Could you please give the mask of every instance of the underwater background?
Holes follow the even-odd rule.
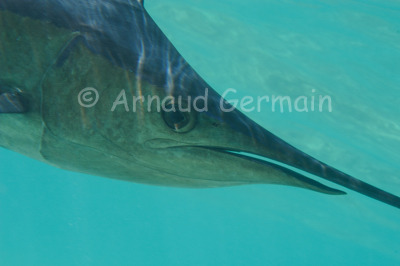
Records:
[[[349,190],[346,196],[330,196],[298,188],[273,185],[257,185],[211,189],[184,189],[150,186],[85,175],[61,170],[4,149],[0,149],[0,265],[329,265],[400,265],[400,210]],[[294,97],[328,95],[332,97],[332,112],[272,112],[269,105],[262,106],[261,111],[245,114],[275,134],[309,154],[343,171],[384,190],[400,196],[400,1],[366,1],[224,0],[217,1],[203,0],[146,0],[145,7],[159,26],[186,59],[215,90],[222,94],[228,87],[238,90],[227,99],[245,96],[278,95]]]

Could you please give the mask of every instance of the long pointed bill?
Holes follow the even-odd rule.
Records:
[[[236,126],[232,127],[250,137],[254,145],[243,147],[232,147],[233,149],[220,148],[214,149],[222,152],[229,153],[236,156],[261,163],[270,165],[273,164],[281,170],[299,178],[306,178],[299,173],[287,168],[287,165],[320,177],[367,196],[396,207],[400,209],[400,197],[394,195],[355,178],[336,169],[312,157],[297,149],[255,123],[239,112],[235,112],[235,115],[225,115],[225,119]],[[257,155],[269,159],[269,162],[247,155],[246,153]],[[334,190],[333,195],[338,190]],[[236,120],[235,124],[232,120]]]

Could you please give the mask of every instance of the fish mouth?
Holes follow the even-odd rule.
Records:
[[[233,147],[210,145],[199,145],[181,142],[168,139],[159,138],[146,141],[145,146],[148,148],[158,150],[168,150],[172,152],[169,156],[173,156],[175,150],[179,157],[183,153],[185,157],[195,157],[199,160],[208,161],[217,171],[219,167],[226,167],[230,170],[239,172],[241,176],[239,180],[234,177],[228,178],[228,181],[245,183],[271,184],[279,184],[305,188],[323,193],[335,195],[342,195],[347,193],[340,190],[329,187],[313,179],[306,176],[307,172],[270,158],[263,154],[252,151],[249,149],[242,149],[238,147]],[[247,175],[252,175],[254,179],[248,179]],[[219,177],[215,175],[216,181]],[[240,163],[240,167],[236,166]]]
[[[333,195],[344,195],[348,193],[337,189],[332,188],[306,176],[307,175],[300,173],[302,172],[309,173],[290,166],[278,161],[269,158],[265,156],[248,151],[244,150],[227,148],[214,146],[184,146],[189,147],[209,150],[211,151],[228,155],[262,165],[276,170],[286,174],[296,179],[300,182],[308,185],[310,189],[320,192]]]
[[[266,168],[271,168],[295,179],[300,183],[305,185],[293,185],[306,188],[316,191],[333,195],[343,195],[348,193],[343,191],[329,187],[305,175],[312,175],[322,179],[342,186],[349,189],[397,208],[400,208],[400,197],[378,188],[334,168],[306,154],[290,145],[285,142],[281,141],[279,146],[285,150],[284,154],[288,157],[282,157],[282,153],[273,158],[263,152],[255,152],[241,149],[217,146],[197,145],[175,145],[167,148],[191,148],[207,150],[212,152],[226,155],[232,158],[241,159],[249,162],[258,164]]]

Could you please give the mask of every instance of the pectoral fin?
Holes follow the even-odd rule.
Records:
[[[23,113],[27,111],[28,109],[28,102],[19,90],[15,89],[14,91],[3,92],[2,94],[0,91],[0,113]]]

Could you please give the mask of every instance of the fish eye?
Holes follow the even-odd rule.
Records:
[[[162,111],[162,116],[164,121],[169,128],[178,133],[186,133],[192,130],[196,123],[196,112],[187,107],[187,103],[183,102],[181,107],[176,103],[170,102],[165,105],[165,110]]]

